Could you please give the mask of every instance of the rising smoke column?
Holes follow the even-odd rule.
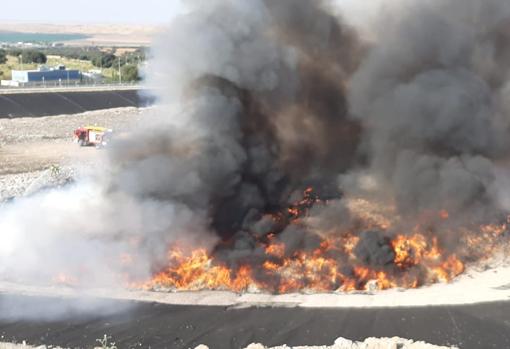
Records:
[[[356,122],[349,121],[346,94],[346,82],[358,65],[362,49],[353,30],[343,25],[339,19],[329,13],[326,2],[292,1],[213,1],[189,1],[190,12],[176,20],[155,42],[146,82],[157,91],[158,104],[126,139],[119,138],[108,151],[109,162],[100,175],[81,181],[69,188],[58,189],[15,201],[0,210],[0,229],[2,236],[0,251],[0,275],[30,280],[49,280],[58,273],[79,277],[87,285],[120,283],[123,275],[129,274],[142,278],[150,277],[153,265],[165,264],[168,246],[177,239],[212,247],[218,236],[223,240],[257,229],[263,213],[285,209],[294,193],[313,183],[337,196],[336,177],[353,163],[360,130]],[[25,216],[26,212],[32,212],[30,220]],[[15,258],[22,252],[26,258]]]
[[[500,0],[410,1],[398,1],[395,6],[387,2],[386,16],[380,19],[376,42],[352,79],[349,89],[351,111],[362,123],[365,129],[362,148],[370,163],[369,172],[377,178],[386,196],[396,201],[399,211],[406,215],[414,215],[424,211],[446,209],[463,220],[484,217],[497,209],[495,194],[502,189],[494,186],[497,181],[496,163],[507,157],[509,146],[508,74],[510,65],[510,2]]]
[[[349,120],[345,89],[346,81],[357,67],[362,50],[354,32],[328,11],[324,2],[296,1],[219,1],[193,2],[190,14],[178,19],[167,32],[158,39],[153,50],[154,58],[148,72],[148,83],[158,88],[160,114],[165,115],[150,132],[151,138],[142,144],[121,144],[113,154],[112,159],[123,163],[122,170],[115,182],[121,190],[183,203],[194,211],[205,211],[211,219],[211,228],[224,238],[228,238],[259,218],[261,213],[279,210],[287,206],[292,193],[314,183],[325,188],[335,186],[337,175],[348,169],[354,161],[359,129],[356,123]]]
[[[502,1],[433,0],[425,4],[416,0],[400,1],[401,7],[389,5],[381,22],[384,27],[370,48],[360,43],[355,31],[332,14],[332,4],[325,1],[285,0],[219,1],[189,1],[190,12],[176,20],[155,42],[146,82],[157,91],[158,105],[147,113],[146,121],[124,139],[120,136],[109,151],[109,165],[102,176],[63,190],[40,194],[17,202],[0,211],[0,229],[3,241],[0,248],[0,273],[46,278],[64,267],[68,273],[87,277],[87,281],[118,282],[114,275],[148,277],[167,262],[168,247],[177,240],[212,249],[216,255],[234,264],[241,260],[256,264],[263,253],[255,241],[273,231],[286,245],[286,253],[292,256],[295,251],[317,249],[326,231],[335,233],[352,222],[341,195],[361,192],[368,188],[384,203],[397,204],[397,213],[413,226],[420,212],[446,210],[463,218],[485,218],[496,206],[497,162],[505,157],[508,146],[508,118],[507,53],[509,5]],[[356,231],[360,240],[351,255],[344,254],[332,262],[345,266],[344,275],[353,277],[353,266],[383,267],[393,272],[397,267],[388,231]],[[320,197],[332,200],[310,209],[309,217],[294,225],[287,220],[277,227],[265,214],[285,211],[308,186],[313,186]],[[20,251],[26,251],[29,258],[14,260]],[[35,219],[25,219],[27,211],[36,212]],[[129,258],[116,261],[124,251]],[[367,177],[376,179],[366,186]]]

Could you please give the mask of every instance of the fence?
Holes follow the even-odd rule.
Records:
[[[39,84],[28,84],[21,86],[14,87],[12,86],[0,86],[0,94],[19,93],[44,92],[73,91],[99,91],[122,90],[145,89],[145,87],[136,82],[132,83],[93,83],[87,84],[78,82],[74,83],[54,82],[49,83]]]

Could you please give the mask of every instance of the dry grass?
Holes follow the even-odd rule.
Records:
[[[92,69],[99,69],[95,67],[90,61],[74,59],[58,56],[48,56],[48,60],[46,65],[51,67],[64,64],[68,69],[76,69],[81,71],[86,72]]]
[[[3,80],[10,80],[11,78],[11,70],[21,70],[22,68],[26,70],[29,69],[35,69],[37,68],[37,64],[25,64],[21,65],[18,57],[11,56],[7,56],[8,60],[5,64],[0,64],[0,79]]]

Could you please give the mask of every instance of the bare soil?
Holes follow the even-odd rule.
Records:
[[[416,342],[395,337],[396,338],[383,338],[379,339],[375,338],[370,338],[363,342],[355,342],[342,338],[338,338],[333,346],[301,346],[297,347],[281,346],[269,348],[261,344],[252,343],[244,349],[383,349],[399,348],[402,349],[441,349],[456,348],[454,347],[441,347],[428,344],[421,342]],[[35,347],[24,344],[0,343],[0,349],[50,349],[46,346]],[[210,349],[207,345],[199,345],[194,349]],[[105,348],[106,344],[101,347],[95,347],[98,349]],[[53,349],[58,349],[60,348],[53,347]]]
[[[65,115],[35,118],[0,119],[0,201],[13,196],[20,196],[28,186],[45,171],[54,166],[61,168],[70,168],[94,162],[102,155],[102,151],[91,147],[79,147],[73,140],[73,131],[77,128],[88,125],[97,125],[110,128],[117,132],[121,132],[127,129],[142,117],[141,110],[136,108],[121,108],[117,109],[90,112],[74,115]]]

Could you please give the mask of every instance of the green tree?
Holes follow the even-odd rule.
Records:
[[[8,55],[15,57],[18,57],[24,52],[20,49],[12,49],[8,51]]]
[[[92,63],[94,66],[98,67],[107,68],[111,68],[116,60],[116,56],[114,54],[108,53],[104,53],[99,56],[93,58]]]
[[[0,64],[5,64],[7,61],[7,52],[5,50],[1,49],[0,50]]]
[[[140,79],[138,68],[136,65],[130,64],[128,64],[123,66],[121,70],[122,76],[122,80],[125,81],[131,81],[129,82],[139,81]]]
[[[45,64],[47,61],[47,57],[43,52],[37,51],[33,51],[29,50],[31,51],[26,51],[22,53],[22,59],[23,63],[30,63]]]

